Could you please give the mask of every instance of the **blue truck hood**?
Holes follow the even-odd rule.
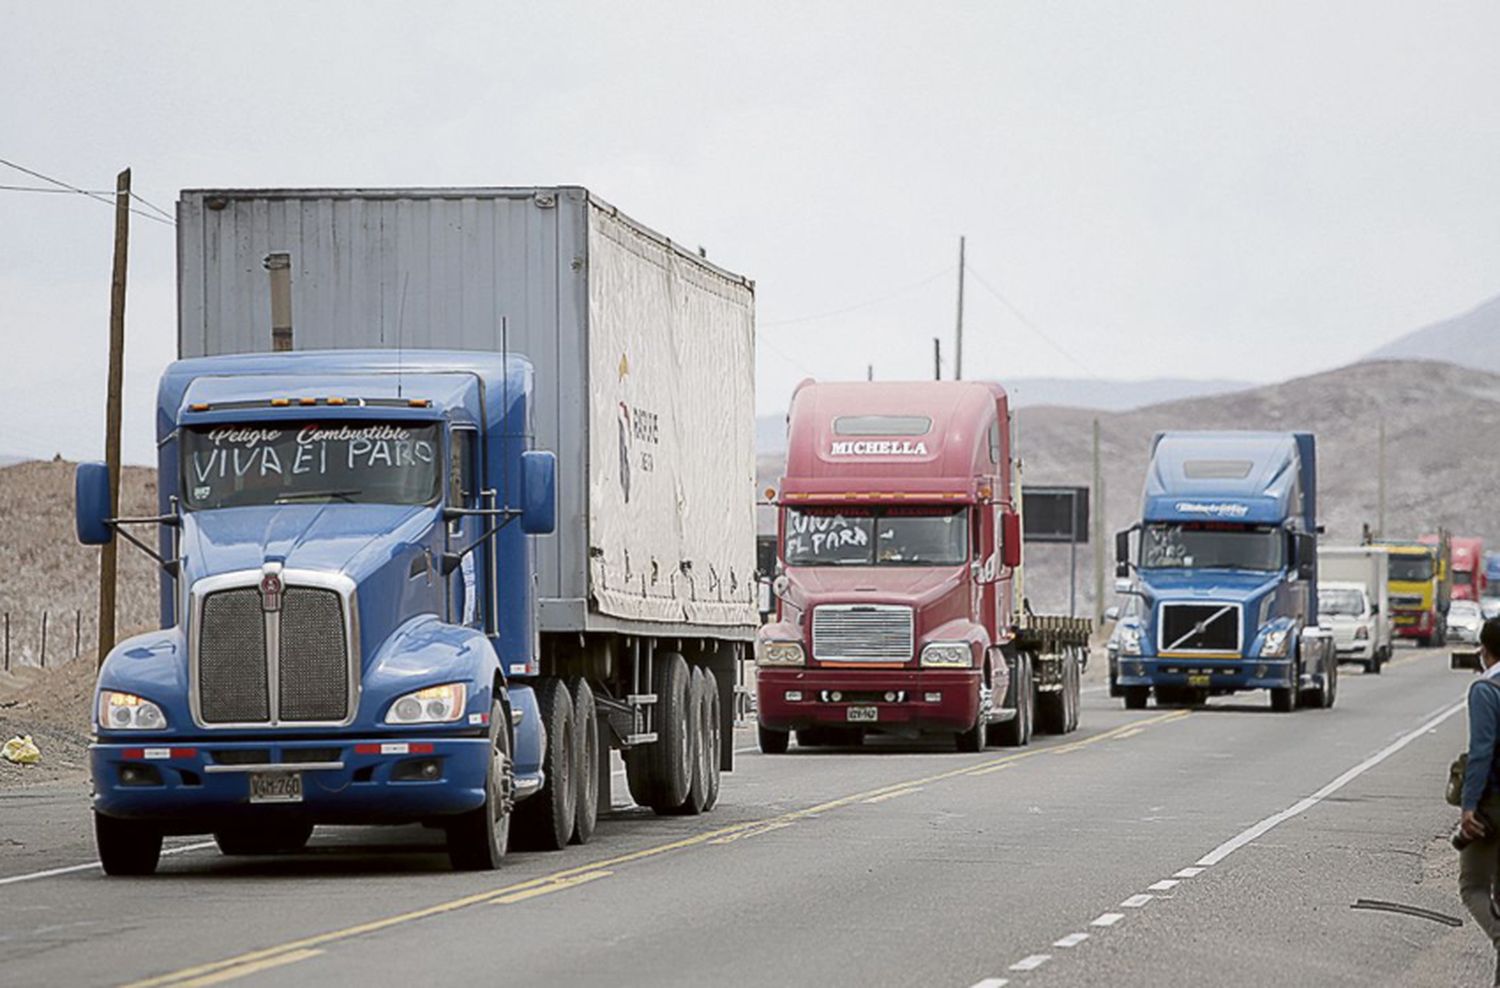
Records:
[[[266,561],[278,561],[288,568],[342,572],[358,584],[420,538],[436,521],[437,509],[430,506],[384,505],[334,503],[313,505],[284,505],[226,508],[185,513],[182,535],[183,575],[187,586],[206,576],[244,570],[259,570]]]
[[[1140,582],[1149,592],[1152,600],[1171,600],[1198,599],[1243,602],[1259,598],[1282,582],[1283,574],[1279,572],[1249,571],[1243,570],[1158,569],[1139,571]]]

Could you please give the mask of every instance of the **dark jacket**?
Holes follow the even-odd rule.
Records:
[[[1461,809],[1476,810],[1486,793],[1495,792],[1500,793],[1500,759],[1497,755],[1497,743],[1500,739],[1500,680],[1482,679],[1470,685],[1468,696],[1469,745],[1462,792]]]

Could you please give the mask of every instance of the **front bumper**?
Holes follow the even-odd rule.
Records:
[[[1435,622],[1432,612],[1428,611],[1415,612],[1398,610],[1393,612],[1393,629],[1396,636],[1406,638],[1416,638],[1427,637],[1433,634],[1435,629]]]
[[[779,730],[803,729],[818,726],[855,726],[873,730],[962,731],[974,726],[980,710],[980,670],[848,670],[821,668],[758,668],[757,673],[757,711],[760,725]],[[849,710],[855,707],[876,710],[875,721],[851,721]],[[839,701],[822,698],[833,691],[842,694]],[[801,693],[802,700],[787,700],[787,692]],[[887,692],[901,697],[894,702],[885,700]],[[928,702],[927,694],[938,694],[938,700]]]
[[[95,743],[90,748],[94,809],[103,815],[160,822],[168,832],[202,832],[228,821],[240,826],[258,819],[296,819],[318,824],[409,823],[463,812],[483,805],[489,753],[488,737],[387,737],[302,740],[235,740],[201,739]],[[295,803],[249,803],[249,774],[256,765],[270,766],[265,771],[301,771],[303,800]],[[397,782],[391,777],[399,764],[414,760],[436,760],[441,768],[437,778]],[[122,777],[128,767],[138,777],[146,767],[149,784],[127,784]]]
[[[1116,683],[1118,687],[1161,686],[1202,688],[1224,692],[1269,688],[1287,688],[1299,685],[1293,681],[1294,669],[1291,659],[1233,658],[1214,659],[1198,658],[1162,658],[1147,656],[1122,656],[1117,660]]]
[[[1374,648],[1370,639],[1362,640],[1336,640],[1336,654],[1339,660],[1367,660],[1373,657]]]

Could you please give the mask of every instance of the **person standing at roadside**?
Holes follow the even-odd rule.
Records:
[[[1459,889],[1463,903],[1497,950],[1496,985],[1500,985],[1500,919],[1494,908],[1494,886],[1500,859],[1500,836],[1493,821],[1500,820],[1500,710],[1500,618],[1487,620],[1480,632],[1481,678],[1469,686],[1468,699],[1469,744],[1462,786],[1460,832],[1469,842],[1460,853]]]

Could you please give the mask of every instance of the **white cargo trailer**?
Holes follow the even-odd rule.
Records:
[[[604,688],[603,706],[618,745],[642,750],[629,780],[640,802],[651,794],[645,755],[662,725],[655,714],[664,652],[716,672],[723,727],[730,727],[739,662],[758,625],[754,513],[754,285],[621,214],[581,187],[419,189],[189,190],[178,201],[179,356],[188,357],[272,350],[272,304],[268,266],[290,265],[290,349],[450,349],[518,352],[533,361],[536,375],[535,442],[557,454],[558,531],[537,542],[539,655],[547,675],[585,675]],[[720,764],[731,768],[733,744],[723,744]]]

